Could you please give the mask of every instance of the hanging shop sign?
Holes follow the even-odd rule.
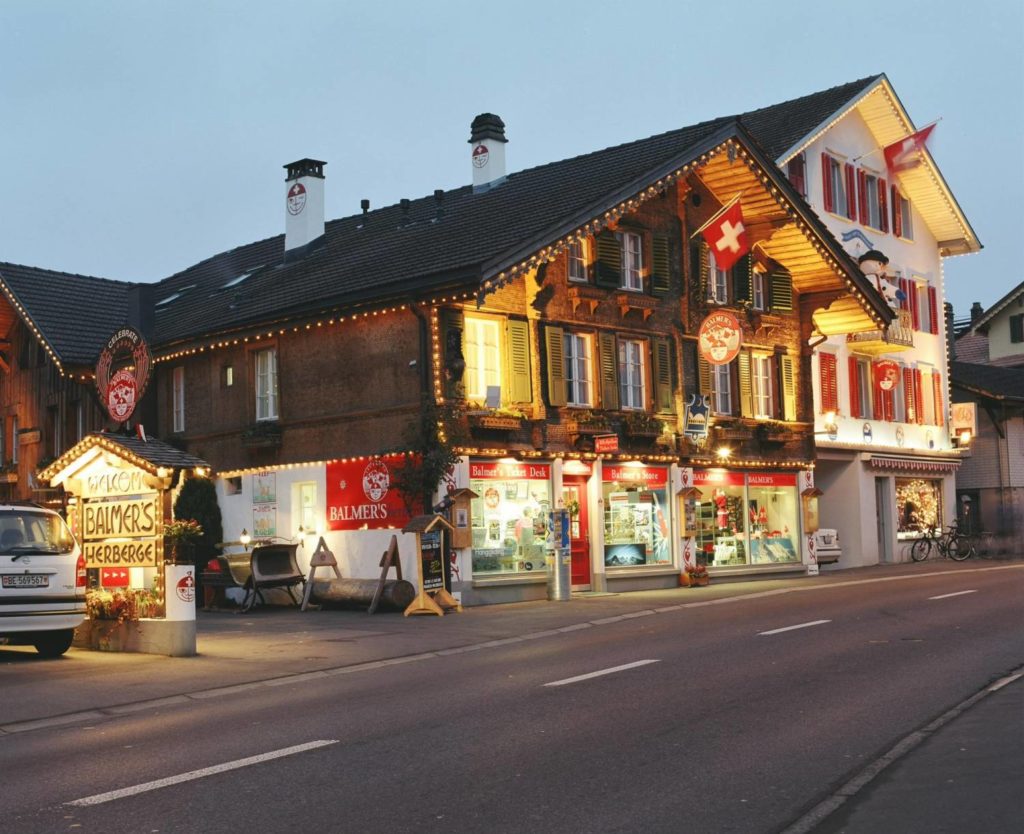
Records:
[[[598,435],[594,437],[594,449],[595,453],[602,453],[615,452],[619,450],[619,438],[617,434],[610,434],[606,435]]]
[[[795,487],[797,484],[797,475],[794,473],[763,473],[757,472],[747,474],[747,482],[750,487]]]
[[[974,402],[965,402],[961,403],[952,403],[951,408],[951,423],[954,436],[958,436],[965,432],[969,432],[971,437],[976,437],[978,432],[977,427],[977,404]]]
[[[610,465],[603,468],[603,481],[608,482],[614,482],[652,489],[662,489],[668,484],[668,468],[639,467],[620,465]]]
[[[900,367],[894,360],[882,360],[874,363],[873,371],[875,384],[878,389],[884,392],[889,392],[895,389],[899,382],[900,374]]]
[[[740,323],[735,315],[726,311],[716,311],[707,316],[701,324],[698,335],[701,356],[711,365],[724,365],[732,361],[739,353],[742,335]]]
[[[684,435],[694,439],[700,439],[708,436],[710,410],[708,397],[696,394],[691,395],[685,407],[684,416]]]
[[[404,526],[410,521],[411,514],[395,484],[395,474],[407,461],[404,455],[387,455],[368,459],[331,462],[327,464],[327,524],[329,530],[385,529]]]
[[[123,423],[130,419],[143,395],[149,381],[152,358],[148,345],[140,333],[132,327],[123,327],[111,336],[101,351],[95,367],[95,382],[101,403],[114,422]]]

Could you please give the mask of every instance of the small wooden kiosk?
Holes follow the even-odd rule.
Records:
[[[417,596],[404,612],[405,616],[416,614],[434,614],[442,617],[448,610],[462,611],[462,607],[445,586],[444,558],[446,558],[445,535],[451,534],[454,528],[441,514],[415,516],[401,532],[406,533],[415,533],[417,538],[416,559],[419,588]]]

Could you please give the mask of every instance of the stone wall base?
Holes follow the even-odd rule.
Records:
[[[76,631],[73,645],[78,648],[117,652],[132,652],[181,657],[196,655],[196,620],[173,621],[161,619],[142,619],[137,622],[118,623],[104,620],[86,620]]]

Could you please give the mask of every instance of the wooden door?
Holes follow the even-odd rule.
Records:
[[[570,510],[571,581],[572,587],[587,586],[591,584],[590,550],[587,499],[587,478],[583,476],[563,476],[563,499],[565,507]]]

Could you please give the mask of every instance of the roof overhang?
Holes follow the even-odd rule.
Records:
[[[154,488],[169,486],[172,475],[179,470],[200,467],[209,470],[209,465],[197,458],[159,441],[138,441],[104,433],[89,435],[68,450],[39,473],[39,481],[49,481],[51,486],[56,487],[77,476],[101,458],[112,467],[133,466],[154,478]],[[147,442],[154,451],[152,455],[146,453]]]
[[[65,376],[65,369],[55,349],[46,338],[28,311],[17,297],[13,290],[0,274],[0,291],[9,305],[0,304],[0,336],[6,337],[16,319],[20,318],[28,329],[36,338],[54,363],[61,376]]]
[[[925,149],[921,155],[922,163],[913,168],[896,174],[900,188],[920,214],[937,242],[941,257],[979,252],[982,245],[929,152]],[[866,125],[878,146],[878,152],[870,158],[880,170],[886,166],[880,150],[914,133],[917,129],[884,73],[877,81],[824,121],[814,130],[782,154],[776,161],[781,166],[805,149],[851,112],[856,111]]]

